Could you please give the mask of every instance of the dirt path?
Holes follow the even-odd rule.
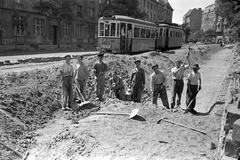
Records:
[[[79,121],[79,124],[71,124],[66,120],[69,113],[59,116],[53,121],[49,122],[46,128],[39,130],[36,139],[36,143],[30,151],[29,159],[41,160],[54,159],[66,160],[71,159],[77,159],[96,160],[100,159],[129,160],[145,159],[150,160],[205,160],[214,158],[215,151],[209,148],[211,142],[217,144],[220,127],[221,117],[212,114],[195,116],[190,114],[184,114],[180,110],[175,113],[171,113],[162,109],[162,107],[154,108],[150,102],[143,106],[139,104],[123,104],[117,103],[102,108],[103,111],[120,112],[125,112],[130,113],[133,108],[140,108],[139,116],[143,119],[130,120],[126,117],[122,116],[105,116],[93,115]],[[197,111],[204,113],[208,111],[212,104],[215,103],[215,99],[222,87],[222,79],[226,76],[232,55],[230,49],[225,49],[213,55],[211,59],[205,64],[201,65],[201,72],[203,81],[202,90],[199,94],[197,100]],[[205,131],[207,136],[197,132],[168,123],[163,121],[159,124],[155,123],[162,117],[166,117],[170,120]],[[182,101],[183,105],[185,101],[185,90]],[[217,107],[221,108],[223,106],[219,105]],[[169,99],[171,94],[169,93]]]
[[[232,49],[225,49],[217,53],[212,55],[211,59],[207,63],[200,66],[202,68],[198,71],[201,73],[202,79],[202,89],[199,93],[197,97],[196,109],[197,111],[202,113],[206,113],[210,110],[211,106],[215,103],[216,97],[221,88],[221,85],[222,81],[225,77],[230,66],[231,57],[232,53],[231,54]],[[185,102],[186,86],[186,82],[185,80],[185,85],[183,93],[182,106],[184,108],[186,108]]]

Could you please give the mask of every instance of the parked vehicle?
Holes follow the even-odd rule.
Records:
[[[181,28],[175,25],[167,24],[157,24],[150,22],[126,16],[118,15],[113,15],[115,16],[103,17],[99,18],[98,27],[98,45],[99,49],[104,49],[108,52],[117,53],[132,53],[141,52],[159,49],[164,49],[177,48],[181,47],[182,43],[182,36],[183,36]]]

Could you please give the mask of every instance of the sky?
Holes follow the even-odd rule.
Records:
[[[202,8],[203,11],[208,5],[214,4],[215,0],[168,0],[168,1],[174,10],[173,13],[173,21],[171,22],[181,24],[183,23],[183,16],[191,9],[195,9],[193,8],[199,9],[197,8]]]

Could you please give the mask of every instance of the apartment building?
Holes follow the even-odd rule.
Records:
[[[40,44],[56,44],[60,40],[60,44],[77,44],[82,43],[93,44],[98,41],[96,40],[97,30],[97,25],[99,10],[99,0],[79,0],[79,5],[76,6],[75,12],[75,16],[74,20],[70,23],[63,20],[60,26],[58,25],[57,21],[46,14],[41,14],[36,10],[32,8],[34,1],[24,0],[0,0],[0,44],[13,44],[17,41],[17,44],[31,44],[35,43]],[[13,21],[14,15],[19,15],[19,19],[27,24],[24,26],[20,24],[13,26]],[[60,37],[59,34],[59,29],[60,31]]]
[[[139,7],[140,11],[147,13],[148,16],[147,17],[146,16],[144,20],[154,22],[164,21],[165,22],[172,23],[173,8],[171,6],[166,0],[139,0]]]
[[[189,26],[191,30],[191,35],[192,35],[197,32],[201,30],[202,13],[202,9],[200,8],[196,9],[195,7],[194,9],[190,9],[183,17],[183,23],[188,23]]]
[[[216,27],[217,17],[215,10],[216,4],[214,4],[216,3],[212,4],[206,7],[205,8],[202,15],[202,22],[201,27],[202,31],[206,31],[210,29],[214,29],[215,31]]]

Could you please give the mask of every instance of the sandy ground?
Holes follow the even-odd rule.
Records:
[[[134,119],[128,119],[128,116],[104,115],[93,115],[81,120],[76,124],[71,124],[71,121],[67,120],[72,114],[67,112],[59,112],[54,120],[50,121],[44,128],[37,131],[36,141],[30,150],[30,155],[28,159],[45,160],[51,160],[55,159],[66,160],[84,159],[89,160],[111,159],[118,160],[155,160],[197,160],[214,159],[215,150],[210,147],[211,142],[217,144],[221,120],[221,116],[217,115],[217,111],[221,110],[223,105],[219,104],[215,105],[211,113],[207,114],[209,108],[215,104],[217,99],[220,101],[225,101],[219,93],[224,94],[224,90],[225,86],[222,82],[227,73],[229,64],[232,57],[231,50],[225,49],[212,55],[210,60],[201,65],[201,71],[203,83],[202,89],[197,98],[197,110],[203,114],[198,115],[186,114],[180,109],[174,113],[164,110],[159,100],[160,107],[155,108],[149,101],[144,105],[126,102],[113,104],[105,106],[101,103],[101,110],[104,111],[119,113],[121,112],[130,113],[132,109],[139,108],[138,116]],[[163,121],[157,124],[158,120],[166,116],[169,120],[202,130],[207,133],[206,135]],[[184,90],[182,104],[184,109],[185,94]],[[168,90],[169,99],[170,101],[170,90]]]

